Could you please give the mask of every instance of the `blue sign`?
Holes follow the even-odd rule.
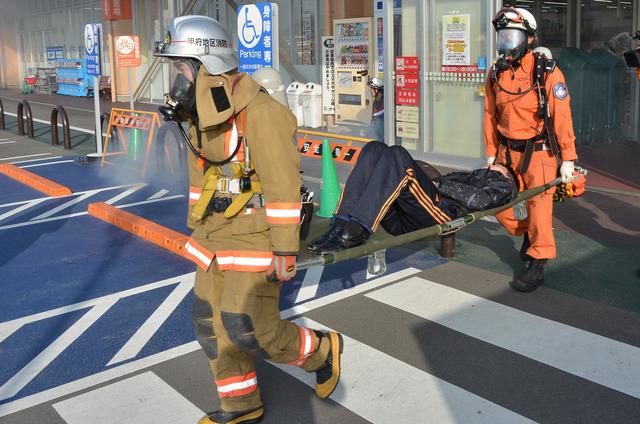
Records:
[[[238,18],[237,22],[238,30],[238,41],[239,71],[251,74],[261,67],[270,67],[278,69],[278,39],[277,4],[273,3],[257,3],[242,6],[238,8]]]
[[[87,74],[91,76],[101,76],[100,59],[100,24],[88,24],[85,26],[84,37],[84,41],[85,45]]]
[[[46,48],[47,60],[48,61],[59,59],[64,59],[64,47],[62,46],[52,46]]]

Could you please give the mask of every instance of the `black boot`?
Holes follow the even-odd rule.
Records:
[[[315,391],[317,396],[322,399],[329,397],[333,392],[337,386],[340,378],[341,367],[340,358],[343,348],[343,340],[341,335],[336,332],[323,333],[316,330],[316,335],[319,337],[320,341],[324,338],[328,338],[330,345],[329,353],[325,362],[321,367],[316,370],[316,382]]]
[[[264,409],[262,405],[261,407],[243,411],[229,411],[219,410],[209,414],[201,419],[197,424],[249,424],[261,422],[264,416]]]
[[[520,253],[520,258],[528,269],[530,262],[534,259],[529,255],[527,253],[527,251],[530,246],[530,241],[528,235],[528,233],[525,233],[523,237],[523,241],[520,250],[519,255]]]
[[[519,277],[511,282],[510,285],[514,290],[522,292],[531,292],[544,283],[544,268],[547,262],[547,259],[532,259],[526,271]]]

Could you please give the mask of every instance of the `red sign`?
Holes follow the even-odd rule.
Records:
[[[416,73],[397,73],[395,79],[396,77],[396,88],[410,88],[415,89],[419,88],[419,75]]]
[[[131,0],[102,0],[102,14],[103,20],[132,20],[132,15]]]
[[[350,164],[355,164],[362,148],[360,147],[353,146],[349,144],[330,143],[333,158],[337,161]],[[301,154],[305,156],[320,158],[322,157],[322,141],[303,138],[298,138],[298,149]]]
[[[396,104],[401,105],[418,106],[420,101],[419,94],[419,90],[414,89],[410,89],[396,88]]]
[[[115,45],[117,53],[117,58],[118,66],[123,67],[137,67],[141,64],[139,36],[120,36],[116,38]]]
[[[397,56],[395,59],[395,67],[396,71],[413,72],[419,72],[419,58],[416,56]]]

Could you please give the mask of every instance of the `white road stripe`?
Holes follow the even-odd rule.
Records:
[[[26,222],[0,226],[0,230],[10,229],[39,224],[42,223],[87,215],[89,213],[85,211],[61,216],[42,219],[35,221],[30,221]],[[149,201],[144,201],[128,204],[117,206],[119,208],[125,208],[139,205],[164,201],[172,200],[184,197],[184,195],[177,195],[168,197]]]
[[[59,159],[63,157],[64,156],[48,156],[50,157],[43,158],[39,158],[26,160],[18,161],[11,162],[11,164],[18,164],[34,162],[39,161],[55,159]]]
[[[6,138],[0,138],[0,141],[5,141],[9,139]]]
[[[16,141],[2,141],[1,140],[0,145],[11,144],[16,143]],[[5,138],[4,140],[6,140]]]
[[[173,313],[176,308],[190,292],[193,286],[193,281],[186,281],[180,283],[145,322],[125,344],[113,357],[106,366],[110,366],[136,357],[169,316]]]
[[[316,296],[317,291],[319,284],[324,268],[324,266],[318,266],[307,269],[301,286],[298,292],[295,303],[299,303],[312,298]]]
[[[101,190],[92,190],[85,193],[69,201],[50,210],[31,219],[30,221],[35,221],[40,220],[51,217],[53,215],[73,205],[84,201],[90,197],[98,193]]]
[[[169,350],[127,363],[93,375],[50,389],[4,404],[0,405],[0,417],[8,415],[58,398],[108,381],[169,360],[200,349],[199,345],[195,340]],[[282,312],[281,316],[286,319],[352,296],[381,286],[409,276],[419,272],[416,268],[407,268],[407,269],[376,279],[337,293],[296,306]],[[175,283],[169,279],[154,284],[161,284],[166,285]],[[141,289],[140,287],[120,293],[121,297],[125,293]],[[12,323],[17,326],[19,319],[4,324]],[[101,299],[110,298],[118,294],[107,296]],[[186,274],[193,277],[196,273]],[[45,319],[44,312],[41,319]],[[0,334],[2,334],[2,327],[0,327]]]
[[[93,424],[124,424],[128,423],[145,424],[170,423],[175,424],[194,424],[205,414],[173,388],[151,371],[141,374],[54,404],[53,407],[67,424],[85,424],[88,420]]]
[[[39,153],[37,154],[25,155],[21,156],[9,157],[0,158],[0,161],[7,160],[20,159],[32,157],[41,156],[48,156],[52,154],[50,153]]]
[[[67,197],[74,197],[86,193],[94,191],[105,191],[123,188],[128,187],[135,185],[136,184],[125,184],[127,185],[122,185],[90,190],[75,192],[69,195],[53,197],[45,197],[15,202],[0,205],[0,208],[5,207],[13,206],[28,203],[34,200],[47,199],[56,199],[58,200]],[[47,158],[43,160],[50,159]]]
[[[169,190],[161,189],[156,193],[148,198],[148,200],[151,200],[160,198],[169,193]]]
[[[48,199],[46,198],[42,199],[34,200],[10,211],[3,213],[5,214],[0,214],[0,221],[9,217],[10,217],[39,204]]]
[[[640,348],[636,347],[522,311],[455,289],[419,278],[415,277],[367,295],[367,297],[400,309],[465,334],[610,388],[640,399]]]
[[[119,194],[105,201],[106,204],[112,205],[116,202],[132,194],[137,191],[146,186],[146,183],[139,183],[130,188],[122,193]]]
[[[80,336],[112,306],[115,302],[98,305],[92,308],[60,336],[17,373],[0,387],[0,400],[4,400],[13,397],[19,392]]]
[[[44,166],[52,165],[57,164],[74,162],[74,160],[64,160],[62,161],[49,162],[45,163],[33,164],[24,166],[20,166],[20,168],[28,168]]]
[[[355,413],[375,424],[398,423],[485,423],[489,424],[512,423],[533,423],[531,420],[492,402],[414,367],[343,334],[344,350],[341,359],[342,367],[340,383],[330,398]],[[302,381],[310,387],[315,387],[315,375],[296,367],[276,365],[282,370]],[[293,321],[297,324],[309,328],[331,330],[314,321],[303,317]]]

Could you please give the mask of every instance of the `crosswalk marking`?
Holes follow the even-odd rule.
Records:
[[[98,193],[100,190],[92,190],[85,193],[69,201],[35,217],[30,219],[30,221],[42,220],[43,219],[48,218],[65,209],[75,204],[82,202],[88,198]]]
[[[504,423],[532,423],[529,419],[390,356],[350,337],[343,335],[345,345],[342,360],[341,382],[331,396],[331,399],[374,424],[379,423],[477,423],[497,424]],[[281,369],[311,387],[315,386],[315,373],[307,373],[299,368],[285,365],[276,365]],[[306,318],[299,318],[293,322],[302,326],[317,329],[331,330],[314,321]]]
[[[133,186],[127,190],[105,201],[106,204],[111,205],[134,193],[139,190],[145,187],[147,185],[144,183],[140,183]]]
[[[53,407],[67,424],[84,424],[88,422],[95,424],[155,424],[160,423],[183,424],[193,424],[205,414],[173,388],[152,372],[146,372],[141,374],[54,404]]]
[[[39,224],[41,223],[48,222],[65,219],[87,215],[89,213],[86,211],[80,212],[64,215],[25,222],[0,226],[0,230],[10,229]],[[131,207],[139,205],[172,200],[185,197],[181,194],[157,199],[138,202],[120,205],[116,206],[119,208],[124,208]]]
[[[0,400],[4,400],[13,397],[21,390],[81,335],[96,321],[114,305],[115,301],[113,302],[97,305],[92,308],[52,343],[40,353],[24,367],[0,387]]]
[[[193,281],[184,281],[179,284],[146,321],[114,356],[109,362],[108,366],[131,359],[137,356],[144,347],[161,326],[192,289],[193,285]]]
[[[1,141],[0,144],[1,145],[12,144],[17,142],[15,141]],[[2,139],[5,140],[7,139]]]
[[[298,292],[295,303],[299,303],[312,298],[316,296],[317,291],[319,284],[325,266],[318,266],[307,269],[301,286]]]
[[[21,206],[4,213],[5,214],[0,214],[0,221],[22,212],[41,203],[46,200],[48,200],[48,198],[40,198],[42,199],[33,200],[29,202],[24,204]]]
[[[594,382],[640,399],[640,348],[636,347],[525,312],[455,289],[417,277],[413,277],[407,280],[366,295],[370,298],[465,334]]]
[[[8,157],[0,158],[0,161],[6,160],[10,160],[27,158],[39,156],[49,156],[52,154],[50,153],[40,153],[38,154],[24,155],[20,156]]]
[[[119,365],[95,374],[0,405],[0,417],[26,409],[43,403],[108,381],[169,360],[200,349],[197,342],[193,341],[168,350]],[[0,337],[9,335],[26,324],[88,307],[115,303],[119,299],[157,288],[179,283],[183,279],[192,286],[194,281],[195,272],[181,276],[168,279],[127,290],[122,292],[52,310],[5,322],[0,324]],[[294,306],[282,312],[281,316],[285,319],[293,317],[344,299],[382,286],[417,273],[418,269],[409,267],[403,270],[392,273],[342,291]]]
[[[151,200],[160,198],[169,193],[169,191],[165,189],[161,189],[153,195],[148,198],[148,200]]]
[[[61,160],[63,161],[58,161],[42,163],[27,165],[18,167],[23,169],[28,168],[38,167],[66,163],[71,163],[75,161],[73,160]]]
[[[39,158],[26,160],[18,161],[11,162],[11,164],[18,164],[34,162],[39,161],[43,161],[47,160],[58,159],[63,158],[63,156],[49,156],[45,158]]]

